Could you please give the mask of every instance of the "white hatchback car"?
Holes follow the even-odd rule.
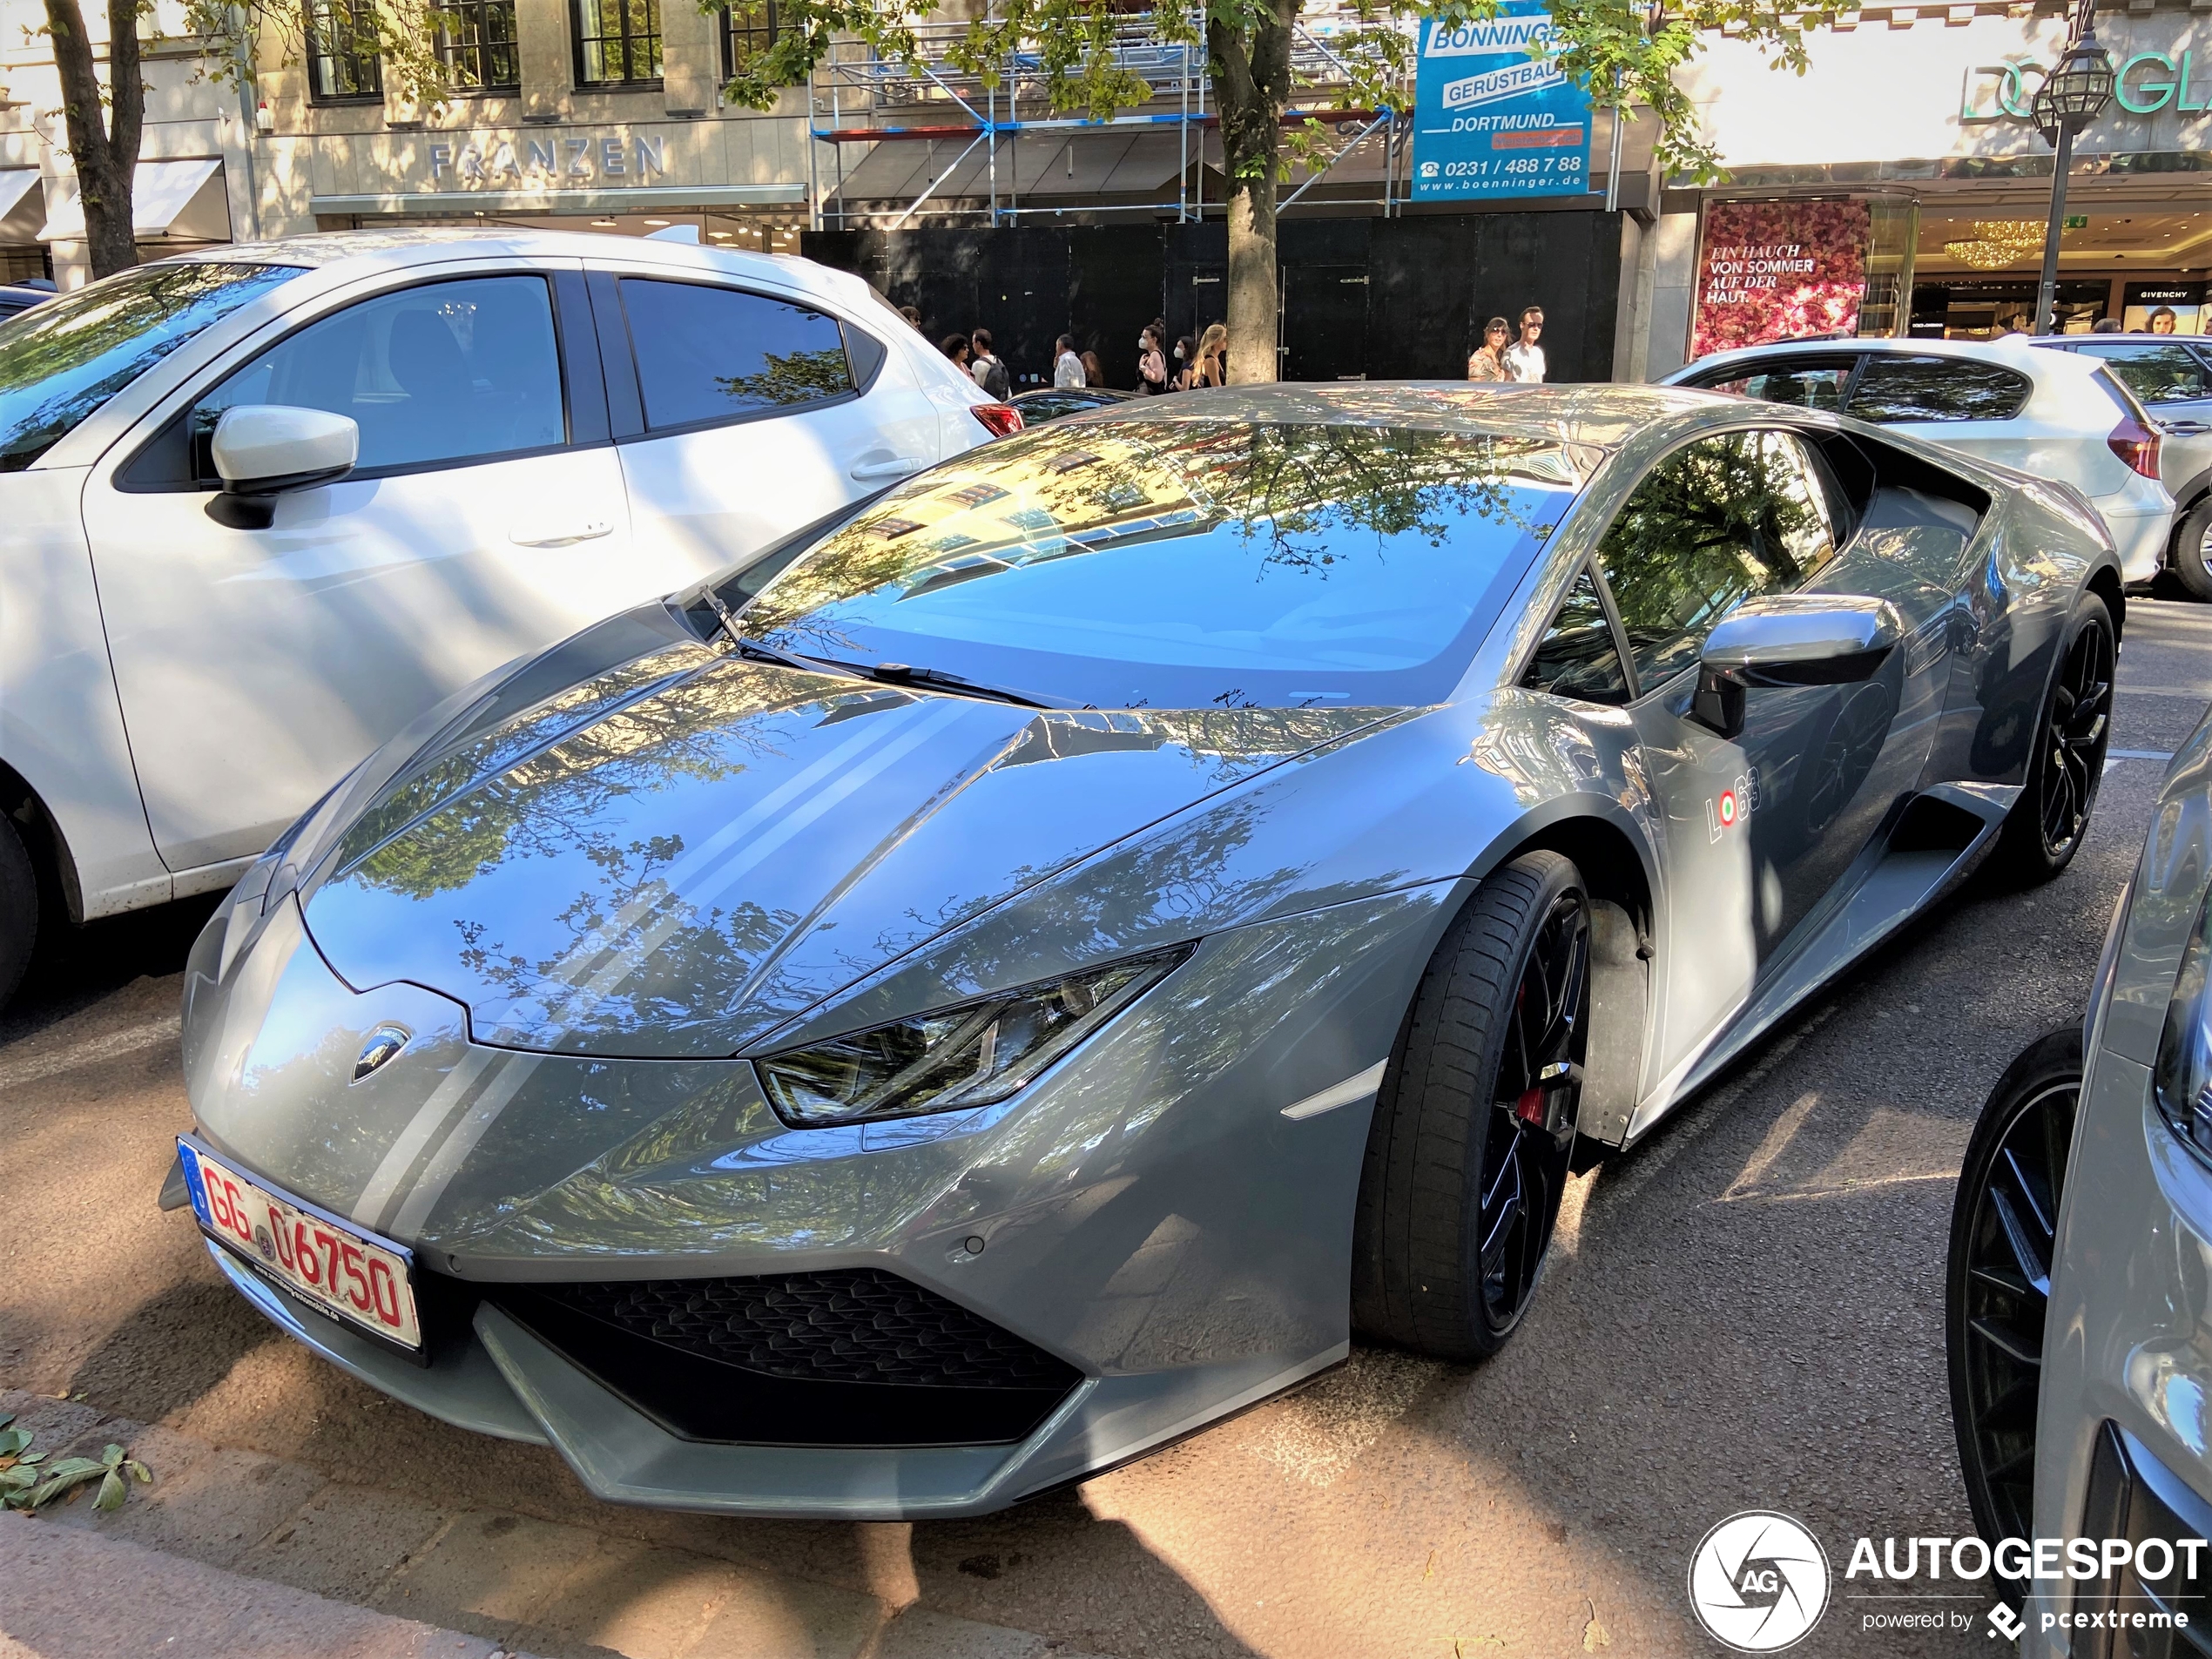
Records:
[[[2127,582],[2146,582],[2156,576],[2167,554],[2175,502],[2161,482],[2161,434],[2134,396],[2102,363],[2090,358],[2036,349],[2028,336],[1985,342],[1878,338],[1789,342],[1715,354],[1663,377],[1662,381],[1842,413],[2079,489],[2101,516],[2114,540]]]
[[[373,748],[458,689],[602,617],[726,569],[861,497],[1019,425],[857,278],[797,260],[574,233],[350,233],[209,250],[146,266],[51,300],[0,329],[0,1001],[15,988],[44,912],[81,921],[226,887],[257,853]]]

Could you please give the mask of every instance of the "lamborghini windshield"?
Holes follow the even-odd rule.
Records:
[[[1049,428],[983,447],[890,493],[775,570],[748,571],[742,631],[776,650],[857,665],[903,664],[1080,707],[1407,706],[1447,697],[1493,618],[1581,486],[1588,458],[1543,438],[1374,426],[1130,420]]]

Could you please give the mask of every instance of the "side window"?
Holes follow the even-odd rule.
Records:
[[[737,418],[845,395],[856,390],[840,328],[835,319],[803,307],[741,291],[693,283],[624,277],[620,284],[649,428],[656,430]]]
[[[1834,555],[1836,530],[1821,463],[1802,440],[1786,432],[1736,432],[1693,442],[1667,455],[1636,487],[1600,543],[1599,559],[1626,632],[1639,686],[1646,691],[1693,664],[1710,628],[1745,597],[1796,590]]]
[[[1726,371],[1722,377],[1695,381],[1701,388],[1838,414],[1843,409],[1844,394],[1856,358],[1847,356],[1820,362],[1797,361]]]
[[[2212,398],[2212,372],[2188,347],[2182,345],[2101,345],[2092,342],[2080,347],[2083,354],[2105,359],[2109,372],[2118,377],[2143,403],[2153,406]]]
[[[1521,687],[1589,702],[1616,705],[1628,701],[1629,693],[1627,676],[1595,583],[1587,566],[1579,575],[1553,618],[1520,682]]]
[[[2024,374],[2002,366],[1964,358],[1876,354],[1870,356],[1852,393],[1847,414],[1875,423],[1893,422],[2007,420],[2017,415],[2031,394],[2031,383]]]
[[[567,442],[567,421],[549,287],[542,277],[517,275],[462,280],[418,287],[358,303],[303,328],[232,375],[194,406],[189,422],[192,475],[199,483],[216,482],[211,451],[213,428],[226,408],[243,404],[273,403],[315,408],[352,417],[360,428],[359,469],[448,464],[560,445]]]

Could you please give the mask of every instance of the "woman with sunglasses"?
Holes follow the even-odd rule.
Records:
[[[1471,381],[1501,381],[1511,378],[1504,366],[1503,354],[1513,336],[1510,326],[1504,317],[1493,317],[1485,327],[1483,343],[1468,358],[1467,377]]]

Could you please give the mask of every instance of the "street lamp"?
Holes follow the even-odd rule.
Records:
[[[2055,288],[2074,135],[2100,115],[2112,98],[2117,79],[2110,56],[2095,40],[2092,14],[2094,0],[2081,0],[2074,41],[2033,97],[2030,111],[2038,131],[2054,148],[2054,169],[2034,332],[2040,334],[2056,333]]]

